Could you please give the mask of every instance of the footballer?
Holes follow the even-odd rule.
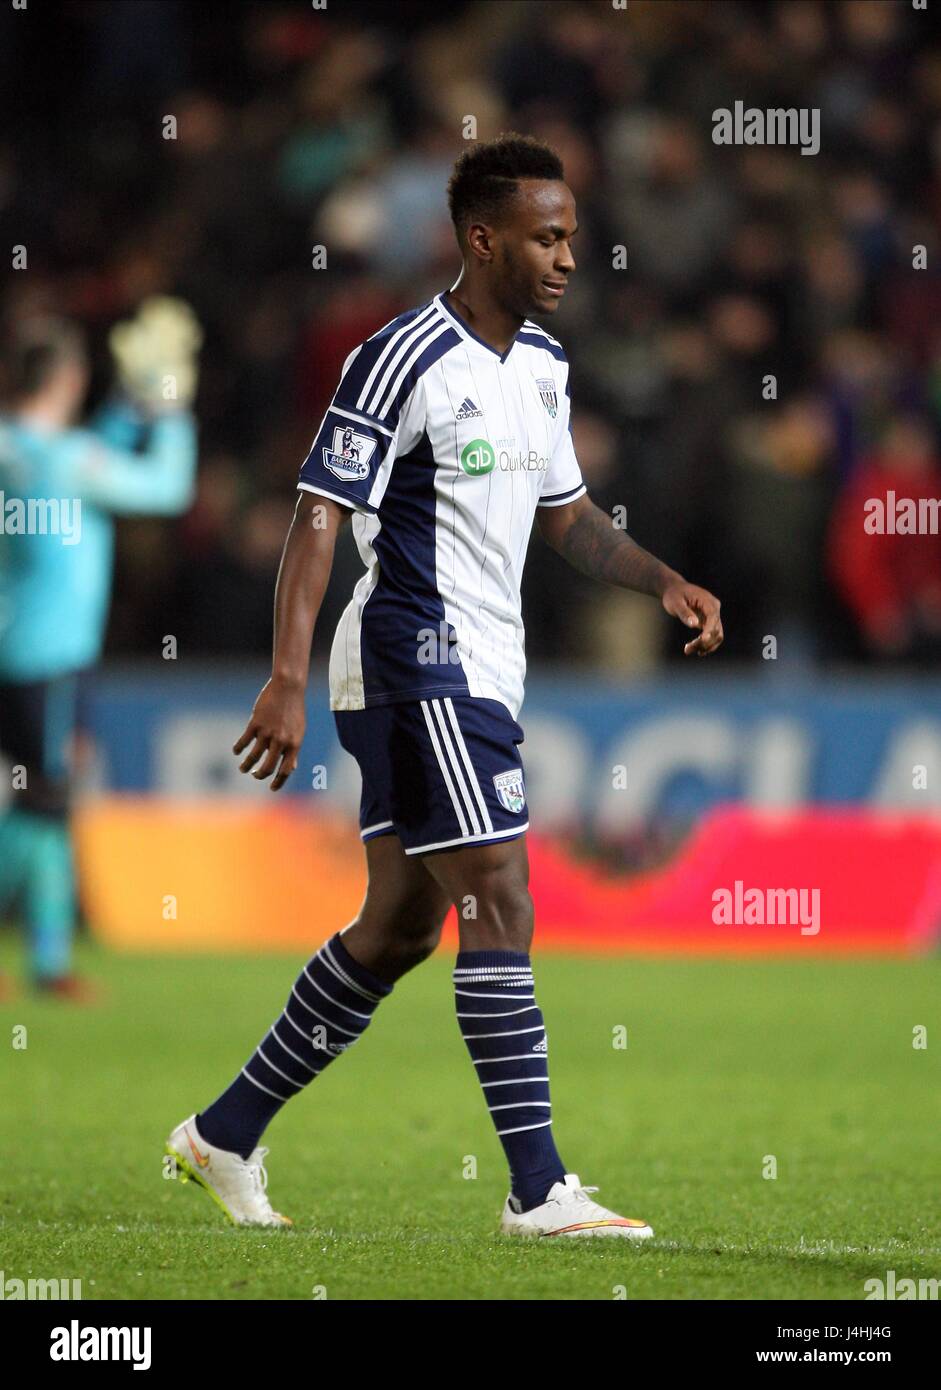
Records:
[[[52,999],[93,1003],[99,991],[71,969],[77,902],[71,831],[71,745],[77,724],[80,692],[102,653],[110,599],[115,518],[127,515],[175,516],[192,502],[197,456],[196,420],[190,408],[196,387],[202,330],[189,304],[158,295],[143,302],[134,318],[115,327],[109,337],[116,370],[113,392],[85,427],[78,423],[90,380],[90,361],[79,325],[51,316],[32,316],[14,325],[3,343],[4,400],[0,412],[0,754],[23,771],[23,785],[0,813],[0,914],[10,900],[21,906],[28,945],[29,973],[35,990]],[[38,509],[41,523],[10,528],[2,525],[4,499],[21,510]],[[56,522],[65,507],[74,519],[72,534],[63,536]]]
[[[365,570],[336,629],[329,665],[330,700],[341,745],[357,759],[362,775],[360,822],[369,886],[357,918],[327,940],[299,974],[283,1011],[232,1083],[214,1102],[173,1129],[166,1146],[186,1175],[200,1181],[235,1224],[291,1225],[269,1202],[260,1138],[275,1114],[359,1038],[398,980],[435,951],[448,909],[474,902],[474,915],[458,910],[459,948],[453,975],[457,1020],[508,1163],[511,1180],[500,1229],[511,1235],[648,1238],[651,1225],[604,1208],[561,1158],[554,1139],[546,1032],[530,965],[534,907],[528,890],[526,789],[520,753],[525,664],[520,582],[534,516],[546,541],[576,568],[602,581],[656,597],[669,614],[696,631],[683,650],[704,657],[723,641],[718,600],[636,545],[587,495],[572,441],[568,362],[559,341],[529,317],[555,315],[574,271],[575,203],[556,152],[538,140],[511,133],[462,153],[448,183],[448,201],[464,265],[452,289],[396,317],[352,352],[299,477],[300,496],[283,555],[276,589],[273,670],[234,749],[242,770],[280,790],[295,768],[305,728],[305,697],[312,637],[341,529],[350,524]]]

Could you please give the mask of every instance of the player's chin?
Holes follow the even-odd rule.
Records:
[[[529,314],[556,314],[562,297],[547,290],[544,286],[540,286],[536,291]]]

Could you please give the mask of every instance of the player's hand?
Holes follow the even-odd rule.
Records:
[[[233,753],[238,755],[249,749],[239,768],[242,773],[251,772],[256,779],[263,780],[276,773],[269,789],[277,792],[295,769],[306,726],[305,697],[303,688],[285,686],[272,677],[263,688],[256,701],[246,729],[233,747]]]
[[[689,627],[700,628],[700,634],[684,646],[684,655],[705,656],[717,649],[723,641],[723,631],[720,616],[720,601],[706,590],[682,580],[669,584],[662,596],[662,604],[667,613],[683,622]]]

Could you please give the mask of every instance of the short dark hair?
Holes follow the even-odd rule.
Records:
[[[38,315],[23,319],[14,325],[5,365],[5,383],[12,398],[28,398],[43,388],[58,369],[65,363],[71,361],[86,365],[87,357],[84,335],[80,327],[71,321],[51,315]]]
[[[533,137],[506,131],[489,142],[474,144],[456,160],[447,188],[448,204],[458,241],[463,251],[462,234],[473,220],[498,225],[505,219],[517,192],[519,179],[563,180],[565,176],[560,156],[547,144]]]

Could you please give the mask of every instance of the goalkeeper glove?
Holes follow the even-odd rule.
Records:
[[[135,318],[117,325],[112,329],[109,340],[120,384],[135,403],[150,414],[190,408],[195,393],[198,373],[197,358],[203,338],[202,329],[192,308],[180,299],[160,296],[149,298],[142,303]]]

